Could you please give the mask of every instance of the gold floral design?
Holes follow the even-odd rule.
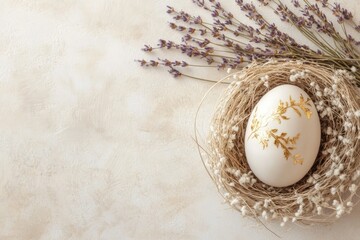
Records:
[[[289,101],[287,102],[280,101],[276,111],[271,115],[273,119],[277,120],[279,124],[281,124],[281,120],[289,120],[288,116],[283,115],[288,111],[286,110],[290,109],[294,110],[299,117],[301,117],[301,111],[303,111],[307,118],[308,119],[312,118],[311,117],[312,113],[309,108],[310,106],[311,108],[310,100],[311,102],[310,98],[304,99],[303,95],[301,94],[298,102],[294,101],[290,95],[289,97]]]
[[[300,133],[292,137],[288,136],[288,133],[284,132],[279,133],[277,128],[269,129],[266,128],[272,120],[276,120],[280,125],[282,120],[289,120],[290,118],[285,115],[288,109],[292,109],[300,118],[303,112],[308,120],[311,118],[312,113],[309,108],[311,106],[310,102],[310,98],[305,99],[301,94],[299,100],[300,101],[296,101],[289,95],[289,101],[284,102],[280,100],[279,104],[275,112],[274,112],[262,122],[257,116],[257,107],[255,110],[254,116],[251,123],[251,133],[248,138],[252,137],[259,141],[263,148],[264,149],[268,147],[270,139],[273,139],[273,143],[277,148],[281,148],[287,161],[290,157],[292,159],[294,164],[303,164],[303,157],[299,154],[295,154],[291,153],[296,149],[296,143],[300,137]]]

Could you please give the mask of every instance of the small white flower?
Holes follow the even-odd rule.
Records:
[[[268,219],[268,216],[267,211],[264,210],[262,213],[262,217],[266,220]]]
[[[345,144],[350,144],[351,142],[351,140],[347,138],[345,138],[341,141]]]
[[[261,210],[261,204],[262,206],[261,200],[260,202],[256,202],[253,207],[254,207],[255,210]]]
[[[348,111],[346,114],[347,117],[350,117],[354,114],[350,111]]]
[[[269,82],[267,80],[265,83],[264,81],[264,86],[267,88],[269,88]]]
[[[352,65],[351,70],[354,74],[357,70],[358,69],[354,66],[353,67]]]
[[[329,177],[333,175],[333,170],[331,169],[329,170],[325,173],[326,177]]]
[[[344,169],[344,166],[343,163],[341,163],[339,164],[339,167],[338,167],[341,172]],[[339,157],[338,157],[339,158]],[[340,160],[340,159],[339,160]]]
[[[246,185],[246,184],[251,182],[250,176],[249,175],[245,173],[246,174],[244,174],[240,177],[239,182],[241,185]]]
[[[345,120],[344,125],[345,130],[347,130],[351,128],[352,127],[352,123],[347,121],[346,122]]]
[[[334,82],[336,84],[340,82],[340,79],[336,76],[332,76],[332,79]]]
[[[353,207],[353,203],[350,201],[348,201],[346,205],[349,207]]]
[[[346,180],[346,174],[341,174],[339,177],[339,179],[343,181]]]
[[[358,170],[353,174],[352,179],[352,181],[354,181],[358,179],[360,175],[360,170]]]
[[[286,222],[284,223],[288,222],[289,218],[286,216],[287,217],[283,217],[283,222]]]
[[[336,187],[332,187],[330,190],[331,194],[334,195],[335,195],[337,191]]]
[[[228,142],[228,147],[229,149],[233,149],[234,147],[234,146],[233,142]]]
[[[265,199],[264,202],[263,206],[266,208],[268,208],[271,201],[270,199]]]
[[[297,79],[296,75],[290,75],[289,79],[291,82],[295,82]]]
[[[331,135],[332,133],[332,128],[330,127],[328,127],[326,131],[327,136],[328,135]]]
[[[321,111],[325,108],[323,106],[319,105],[316,106],[316,107],[318,111]]]
[[[314,178],[311,176],[307,179],[307,183],[313,183],[314,182]]]
[[[232,129],[232,131],[237,132],[238,132],[239,128],[238,126],[233,126]]]
[[[235,198],[231,200],[230,205],[234,206],[235,205],[239,203],[239,200]]]
[[[269,76],[267,75],[263,76],[259,79],[264,82],[265,82],[269,80]]]
[[[316,195],[315,195],[311,197],[310,196],[310,200],[314,203],[317,204],[323,200],[322,196],[318,194]]]
[[[321,215],[322,211],[322,207],[321,206],[317,206],[317,214],[320,215]]]
[[[219,161],[221,162],[219,163],[224,163],[228,160],[227,159],[226,157],[221,157]]]
[[[357,189],[357,186],[354,184],[353,184],[349,187],[349,191],[352,193],[355,193]]]
[[[338,206],[337,204],[336,211],[336,217],[338,218],[342,216],[345,211],[345,206],[344,208],[343,204],[339,204]]]
[[[324,95],[326,96],[331,93],[331,90],[329,88],[325,87],[324,90]]]
[[[360,117],[360,110],[358,110],[354,113],[356,117]]]
[[[252,178],[251,181],[251,183],[249,184],[253,185],[258,181],[254,178]]]
[[[245,205],[241,207],[241,212],[244,217],[246,215],[248,211],[247,212],[247,208]]]

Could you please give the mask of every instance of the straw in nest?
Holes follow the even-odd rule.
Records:
[[[280,225],[284,226],[286,222],[295,221],[305,224],[324,223],[332,222],[346,213],[350,213],[357,200],[357,193],[360,177],[359,145],[360,121],[359,90],[355,83],[355,79],[350,72],[343,70],[337,70],[332,67],[304,61],[277,61],[268,62],[263,64],[253,63],[241,71],[232,74],[225,79],[232,81],[221,100],[212,121],[207,147],[202,146],[201,151],[205,152],[204,163],[219,191],[226,201],[243,215],[267,220],[272,219],[280,220]],[[252,173],[247,162],[244,149],[244,141],[245,131],[249,116],[260,98],[273,88],[284,84],[293,84],[303,89],[310,96],[318,111],[320,118],[322,132],[320,150],[314,165],[304,178],[292,186],[280,188],[271,187],[259,181]]]

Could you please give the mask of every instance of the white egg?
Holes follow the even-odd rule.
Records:
[[[258,179],[267,184],[276,187],[283,187],[291,185],[302,179],[312,167],[314,163],[319,150],[321,136],[320,123],[319,117],[314,105],[308,94],[298,87],[293,85],[281,85],[271,90],[261,98],[253,110],[248,121],[245,136],[245,152],[248,163],[252,171]]]

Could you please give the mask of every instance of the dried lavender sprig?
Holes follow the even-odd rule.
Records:
[[[325,53],[319,50],[313,51],[308,46],[299,44],[293,39],[286,34],[278,30],[275,25],[267,22],[256,10],[252,4],[244,4],[242,0],[236,0],[242,11],[259,26],[259,29],[255,29],[242,23],[235,18],[233,14],[225,10],[218,1],[213,0],[209,0],[210,6],[205,5],[205,1],[196,0],[192,1],[199,6],[211,12],[214,22],[210,23],[204,22],[200,16],[192,16],[182,11],[178,12],[172,7],[168,7],[168,13],[175,14],[174,19],[184,22],[191,25],[198,25],[211,37],[221,42],[218,43],[208,38],[197,38],[193,36],[188,36],[195,34],[194,28],[175,25],[170,25],[172,28],[181,32],[187,32],[182,41],[186,43],[185,46],[178,45],[176,48],[191,57],[198,57],[209,62],[209,56],[204,57],[210,50],[232,55],[217,55],[214,57],[221,60],[216,62],[218,69],[223,69],[227,67],[236,68],[241,66],[243,59],[265,61],[268,57],[283,58],[299,58],[318,61],[326,64],[330,63],[340,67],[348,68],[359,65],[359,58],[348,50],[352,48],[351,43],[356,43],[356,41],[351,35],[345,34],[347,39],[343,39],[334,29],[332,23],[326,19],[323,14],[316,5],[310,5],[307,3],[300,17],[293,13],[288,11],[285,5],[280,0],[276,3],[280,10],[285,9],[285,13],[279,14],[282,19],[290,22],[296,26],[303,34],[321,48]],[[324,38],[320,35],[316,35],[310,30],[314,25],[324,33],[330,35],[335,41],[335,47],[326,42]],[[162,48],[170,49],[177,44],[167,42],[163,47],[152,48],[151,46],[145,46],[144,51],[152,51],[153,49]],[[348,21],[352,21],[352,14],[340,8],[343,18]],[[242,37],[250,42],[248,44],[228,36],[227,31],[237,37]],[[264,44],[265,48],[251,46],[251,42]],[[209,45],[223,47],[229,50],[215,49]],[[171,69],[171,73],[176,76],[180,76],[177,71]],[[300,7],[298,1],[294,0],[293,3],[296,7]],[[262,0],[258,0],[266,5],[268,5],[268,1]],[[310,11],[319,17],[320,21],[316,19]],[[191,42],[193,42],[199,46],[195,49]],[[352,54],[348,59],[343,57]],[[210,64],[216,63],[211,61]]]
[[[213,30],[212,32],[214,37],[215,37],[226,42],[225,47],[231,47],[235,46],[236,50],[235,53],[239,54],[240,51],[241,53],[243,49],[236,44],[233,43],[231,38],[227,37],[223,34],[221,39],[218,36],[216,31],[216,35]],[[253,52],[247,57],[250,59],[257,59],[261,58],[259,55],[262,53],[266,53],[263,57],[268,57],[268,53],[272,51],[268,49],[263,50],[258,48],[256,49],[260,50],[260,53],[253,54],[255,53]],[[245,50],[251,50],[253,49],[250,44],[246,44],[245,49]],[[186,15],[186,21],[190,21],[191,20],[191,16],[190,15]],[[253,38],[254,42],[260,42],[256,40],[256,37]],[[172,12],[173,13],[177,13],[174,9]],[[282,46],[284,44],[278,44],[278,46]],[[180,19],[180,17],[175,17],[178,19]],[[248,27],[248,29],[253,29],[250,27]],[[269,44],[269,40],[264,42],[268,42]],[[280,50],[277,52],[281,52],[281,48]],[[184,15],[184,13],[180,13],[183,15]]]

